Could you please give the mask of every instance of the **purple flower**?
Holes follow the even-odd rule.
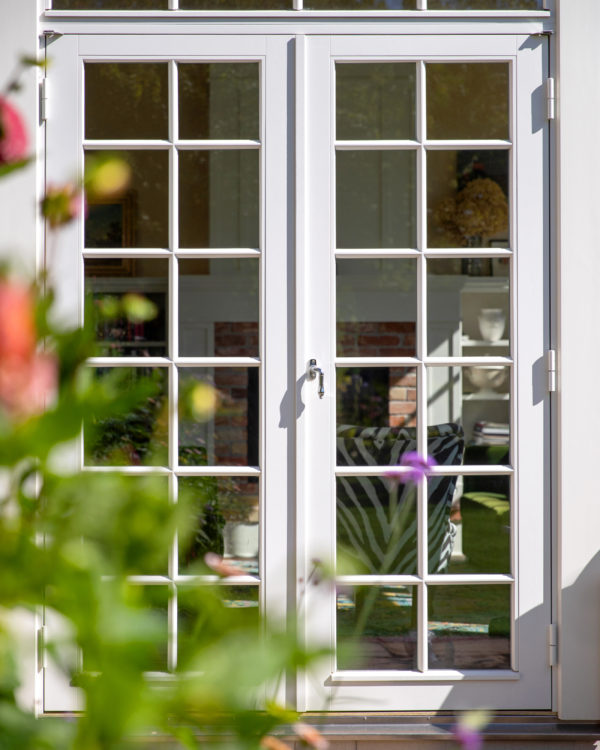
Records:
[[[483,739],[480,732],[478,730],[471,727],[465,726],[459,724],[454,731],[454,735],[463,750],[481,750],[483,743]]]
[[[432,456],[423,457],[418,452],[412,451],[404,453],[401,457],[399,467],[393,467],[385,473],[387,477],[402,483],[410,482],[414,484],[418,484],[422,482],[424,478],[430,474],[432,468],[438,464]],[[402,472],[401,467],[408,470]]]

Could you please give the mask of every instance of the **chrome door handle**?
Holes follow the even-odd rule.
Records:
[[[314,380],[318,374],[319,386],[318,390],[319,398],[323,398],[325,393],[324,382],[324,374],[321,368],[317,367],[317,360],[313,358],[309,360],[308,372],[308,376],[310,380]]]

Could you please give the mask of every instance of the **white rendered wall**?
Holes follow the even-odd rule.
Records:
[[[34,163],[26,168],[0,179],[0,259],[9,258],[11,263],[32,273],[36,270],[36,167]],[[37,20],[38,0],[0,0],[0,92],[4,93],[7,83],[15,70],[21,55],[34,57],[38,54]],[[37,68],[28,68],[22,77],[23,89],[11,95],[10,99],[26,119],[30,140],[30,152],[35,154],[37,123],[37,81],[40,74]]]
[[[600,464],[599,460],[600,378],[600,217],[598,179],[600,172],[600,152],[596,146],[600,132],[600,48],[598,44],[600,25],[600,2],[596,0],[562,0],[559,5],[558,48],[559,82],[558,94],[559,172],[559,234],[558,284],[560,301],[559,331],[559,552],[558,556],[560,633],[558,698],[560,718],[571,719],[600,719]]]

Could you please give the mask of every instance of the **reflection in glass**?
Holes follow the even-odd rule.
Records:
[[[121,511],[123,518],[113,517],[111,522],[115,524],[115,529],[123,520],[122,528],[128,539],[119,548],[126,560],[131,560],[133,564],[125,563],[124,567],[128,575],[168,575],[168,550],[172,542],[172,538],[167,521],[172,511],[169,502],[168,479],[162,476],[142,476],[120,475],[118,481],[127,500]],[[148,524],[149,518],[155,531],[152,535],[148,535]],[[159,528],[160,518],[164,521]],[[115,555],[115,549],[110,554]]]
[[[503,150],[487,150],[438,151],[427,152],[427,199],[428,247],[490,247],[492,241],[508,246],[509,219],[508,192],[508,152]]]
[[[304,0],[304,9],[327,10],[410,10],[416,10],[416,0]]]
[[[168,10],[168,0],[52,0],[52,8],[56,10]]]
[[[427,92],[427,139],[509,139],[508,113],[509,71],[508,63],[427,63],[426,68]]]
[[[259,375],[258,368],[179,368],[179,391],[180,395],[179,416],[179,460],[181,465],[233,465],[258,466],[258,440],[259,406],[258,399]]]
[[[139,393],[142,398],[141,404],[127,412],[112,416],[97,412],[91,412],[84,422],[84,451],[86,464],[115,466],[130,465],[166,465],[168,444],[167,403],[167,386],[168,374],[166,368],[98,368],[94,370],[99,389],[105,389],[114,397],[119,394],[122,398],[122,408],[126,411],[127,405],[135,401],[134,394]]]
[[[251,650],[254,646],[253,637],[259,637],[259,586],[248,585],[240,586],[201,586],[181,585],[177,587],[178,603],[177,624],[178,638],[178,669],[185,671],[197,668],[198,638],[200,632],[205,640],[213,635],[217,637],[222,636],[224,632],[234,632],[241,629],[245,631],[243,636]],[[196,661],[188,662],[195,657]]]
[[[470,258],[430,259],[427,263],[428,328],[427,332],[428,352],[430,356],[507,356],[510,352],[510,314],[509,259],[472,257]],[[487,278],[472,279],[471,276],[480,276],[482,271]]]
[[[416,157],[414,151],[338,151],[336,155],[337,168],[336,173],[337,248],[407,248],[416,246],[415,202],[416,198]]]
[[[462,586],[428,586],[429,598],[429,669],[510,669],[510,585],[468,585]]]
[[[164,151],[130,151],[118,151],[118,156],[122,158],[131,166],[131,181],[127,193],[117,198],[95,199],[88,204],[88,212],[85,222],[85,248],[165,248],[168,244],[168,153]],[[88,152],[85,159],[94,158],[95,152]]]
[[[435,10],[536,10],[543,10],[543,0],[428,0],[428,9]]]
[[[499,365],[476,365],[463,367],[427,367],[429,397],[428,406],[428,423],[432,425],[447,422],[462,424],[464,430],[466,446],[464,460],[464,464],[495,463],[509,464],[508,451],[510,439],[510,367]],[[507,460],[489,461],[482,461],[477,451],[472,449],[491,446],[497,448]]]
[[[480,573],[511,574],[510,552],[511,546],[510,534],[511,520],[510,506],[511,502],[510,479],[508,475],[471,476],[465,475],[457,478],[450,520],[456,525],[457,533],[448,568],[449,573]],[[478,447],[475,457],[479,459],[478,463],[495,463],[494,458],[503,458],[500,448]],[[428,479],[428,488],[430,500],[429,508],[432,513],[432,493],[437,492],[437,483],[445,478],[437,477]],[[466,449],[471,452],[475,449],[470,446]]]
[[[337,63],[336,68],[336,139],[341,140],[368,139],[413,139],[415,135],[415,88],[416,68],[414,63],[376,63],[362,64]]]
[[[179,261],[179,306],[180,356],[259,356],[258,330],[258,303],[259,269],[258,260],[252,259],[223,260],[219,259],[191,259]]]
[[[357,586],[339,588],[337,595],[336,618],[337,642],[337,668],[341,670],[411,670],[416,668],[417,648],[416,620],[417,592],[414,586],[390,586],[378,587]]]
[[[94,328],[100,356],[166,356],[168,260],[103,258],[84,259],[85,275],[85,292],[90,302]],[[149,302],[154,306],[154,315],[149,319],[136,319],[131,309],[139,298]]]
[[[415,575],[417,571],[417,531],[416,494],[413,486],[387,477],[338,477],[336,483],[337,489],[336,516],[338,553],[344,554],[355,563],[359,573],[377,575]]]
[[[389,451],[388,441],[396,439],[396,434],[392,428],[414,427],[416,423],[417,405],[417,374],[415,368],[407,367],[362,367],[360,368],[338,368],[336,372],[336,396],[338,437],[341,430],[360,428],[360,435],[351,434],[352,440],[356,437],[365,438],[369,435],[374,447],[381,443],[382,450]],[[374,462],[383,465],[397,462],[393,453],[391,459]],[[385,452],[377,457],[384,458]]]
[[[180,246],[188,248],[229,247],[259,248],[259,200],[258,196],[259,154],[257,150],[213,150],[209,151],[182,151],[179,155],[180,174],[179,179],[179,196]]]
[[[178,67],[179,75],[179,138],[184,139],[259,139],[259,98],[258,63],[180,63]]]
[[[85,137],[89,139],[166,139],[168,135],[168,63],[85,63]]]
[[[185,497],[192,513],[192,517],[184,520],[179,536],[179,563],[180,573],[187,567],[202,562],[206,552],[214,552],[227,558],[232,564],[250,574],[258,574],[259,520],[259,486],[257,477],[187,477],[179,479],[179,499]]]
[[[336,262],[337,284],[336,304],[337,308],[337,355],[342,356],[415,356],[416,286],[416,259],[375,260],[353,260],[341,259]]]

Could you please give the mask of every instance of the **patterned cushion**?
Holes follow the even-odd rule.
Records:
[[[417,571],[417,530],[415,492],[412,486],[398,483],[386,477],[339,477],[337,485],[337,540],[360,564],[369,574],[399,574],[414,575]],[[416,433],[414,428],[366,427],[343,425],[337,429],[337,466],[386,466],[398,464],[403,453],[416,450]],[[446,569],[452,550],[456,527],[449,521],[450,510],[457,477],[435,476],[428,479],[428,543],[429,573],[440,573]],[[441,465],[459,465],[463,462],[464,434],[461,425],[449,423],[428,427],[428,453]]]

